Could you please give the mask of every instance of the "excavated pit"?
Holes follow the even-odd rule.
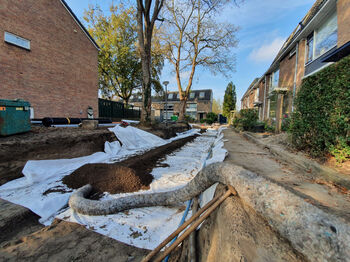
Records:
[[[193,141],[198,136],[196,135],[174,141],[170,143],[148,151],[142,155],[137,155],[120,162],[113,164],[88,164],[81,167],[69,175],[64,177],[61,181],[71,189],[77,189],[87,184],[92,185],[93,190],[89,197],[92,199],[99,199],[102,195],[104,191],[112,194],[134,192],[144,189],[149,189],[149,186],[153,179],[151,172],[154,167],[167,166],[161,163],[167,155],[171,154],[182,147],[186,144]]]

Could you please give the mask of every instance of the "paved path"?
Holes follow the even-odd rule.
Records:
[[[281,162],[274,158],[269,152],[264,150],[253,143],[247,140],[239,134],[229,128],[223,131],[226,140],[225,147],[228,150],[229,154],[225,161],[241,166],[260,175],[267,177],[279,183],[303,197],[307,201],[316,205],[325,210],[336,214],[350,222],[350,196],[343,193],[331,184],[326,183],[322,184],[315,183],[315,178],[307,172]]]

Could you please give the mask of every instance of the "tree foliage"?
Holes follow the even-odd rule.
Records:
[[[225,92],[223,106],[223,114],[225,117],[229,117],[231,111],[236,109],[236,88],[232,81],[227,85]]]
[[[163,15],[165,20],[161,29],[161,37],[164,43],[166,50],[166,58],[174,67],[181,102],[179,119],[182,120],[185,113],[186,105],[191,89],[195,73],[197,68],[201,67],[214,73],[221,73],[227,76],[235,67],[235,58],[232,52],[231,48],[236,46],[237,42],[235,35],[237,29],[233,24],[221,22],[216,18],[227,3],[227,0],[216,0],[212,1],[196,0],[170,0],[165,3],[165,7]]]
[[[136,31],[137,25],[135,21],[136,12],[133,7],[126,8],[121,4],[117,6],[112,4],[110,7],[110,16],[104,15],[102,11],[98,6],[94,7],[90,6],[83,16],[89,26],[88,31],[94,38],[100,47],[99,58],[98,57],[99,65],[99,89],[102,96],[110,99],[115,96],[122,98],[125,104],[128,104],[129,99],[133,92],[138,88],[140,89],[142,85],[142,72],[140,52],[137,43],[137,33]],[[151,81],[156,89],[160,89],[159,79],[159,75],[162,69],[164,59],[162,53],[155,50],[155,60],[151,72],[152,77]],[[156,40],[156,47],[159,46],[159,41]]]
[[[222,103],[220,99],[216,100],[214,97],[212,105],[212,112],[214,112],[216,114],[221,114],[222,112]]]
[[[307,151],[314,157],[322,157],[330,153],[334,155],[340,162],[350,158],[350,70],[350,57],[346,57],[338,62],[303,80],[302,84],[295,100],[295,111],[292,115],[292,119],[290,127],[290,131],[293,144],[299,149]]]

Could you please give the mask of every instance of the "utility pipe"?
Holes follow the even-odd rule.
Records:
[[[187,206],[182,218],[179,224],[179,227],[184,223],[189,211],[192,201],[193,200],[189,200],[187,204]],[[171,245],[176,241],[177,237],[176,235],[175,238],[171,241]],[[164,260],[164,262],[167,262],[169,258],[169,254]]]
[[[293,87],[292,104],[292,113],[294,110],[294,100],[296,92],[296,84],[297,78],[298,62],[298,56],[299,42],[297,42],[296,45],[296,55],[295,53],[296,57],[295,64],[294,81]]]
[[[189,239],[189,262],[195,262],[197,261],[196,256],[196,231],[195,231],[191,233]],[[199,205],[198,201],[198,197],[195,197],[193,200],[193,204],[192,211],[193,213],[197,213],[198,211],[198,205]]]
[[[165,246],[175,237],[180,233],[197,218],[205,211],[209,208],[216,202],[218,201],[218,199],[222,196],[217,196],[210,201],[202,208],[196,213],[192,215],[192,217],[183,224],[171,234],[163,241],[151,252],[140,262],[144,262],[148,261],[156,254]]]
[[[154,261],[156,262],[160,262],[165,257],[169,254],[185,239],[190,235],[190,233],[194,231],[222,202],[232,194],[237,195],[236,191],[233,187],[229,186],[229,188],[223,196],[221,196],[219,200],[214,203],[203,215],[197,220],[186,230],[183,233],[172,245],[157,257]]]

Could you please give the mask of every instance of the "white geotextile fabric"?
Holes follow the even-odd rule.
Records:
[[[116,126],[108,129],[115,134],[117,138],[121,141],[123,149],[124,148],[129,150],[142,149],[146,148],[145,149],[163,145],[167,143],[167,140],[165,140],[157,136],[150,133],[137,128],[131,126],[123,127],[119,125]]]
[[[180,134],[176,137],[168,140],[162,139],[139,129],[130,126],[126,128],[110,128],[124,145],[120,146],[119,142],[105,143],[105,152],[99,152],[88,156],[70,159],[28,161],[23,171],[25,177],[14,180],[0,186],[0,197],[9,201],[26,207],[30,209],[41,217],[39,221],[48,226],[55,217],[84,225],[88,228],[123,242],[142,248],[154,248],[175,229],[181,219],[184,203],[180,203],[177,207],[170,208],[162,207],[154,207],[135,209],[117,214],[105,216],[85,216],[74,212],[69,208],[62,212],[67,203],[72,191],[61,182],[62,178],[87,163],[111,163],[121,161],[129,156],[141,153],[148,149],[197,133],[199,130],[190,130]],[[152,170],[154,179],[148,190],[143,193],[162,192],[182,187],[190,181],[203,167],[210,149],[214,144],[213,151],[207,163],[223,161],[226,152],[222,147],[222,137],[218,138],[213,135],[220,133],[215,130],[208,130],[209,136],[199,136],[192,142],[187,144],[178,151],[168,156],[162,163],[169,165],[165,167],[158,167]],[[104,199],[121,197],[126,194],[111,195],[106,193]],[[130,141],[129,137],[133,137],[139,144]],[[48,190],[54,191],[49,193],[43,194]],[[54,192],[58,189],[64,192]],[[147,139],[147,146],[140,143],[145,143]]]

